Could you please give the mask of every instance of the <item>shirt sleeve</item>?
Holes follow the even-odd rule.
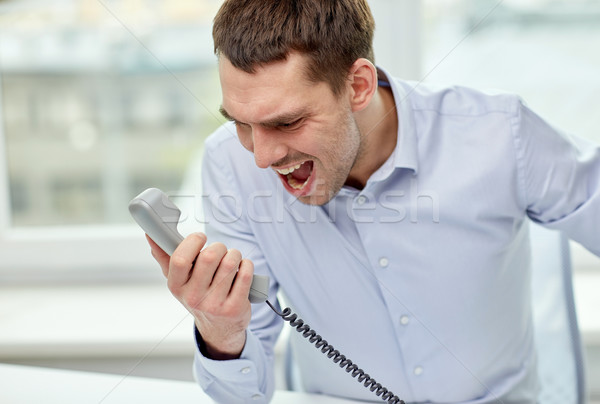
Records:
[[[561,230],[570,238],[578,242],[596,255],[600,255],[600,234],[598,230],[600,222],[600,146],[584,140],[561,132],[552,127],[519,101],[512,125],[516,151],[520,186],[528,216],[534,221],[548,228]]]
[[[264,303],[252,305],[252,319],[249,327],[246,331],[246,343],[239,359],[220,361],[210,359],[204,356],[199,347],[202,342],[199,333],[195,330],[197,346],[193,369],[196,380],[206,393],[218,403],[268,403],[274,393],[274,346],[282,326],[282,320]],[[275,298],[278,286],[270,272],[259,245],[255,239],[240,206],[242,199],[233,174],[224,160],[225,155],[221,144],[214,144],[207,141],[202,167],[202,202],[204,214],[203,219],[209,243],[222,241],[227,247],[240,250],[243,257],[253,261],[255,274],[268,275],[270,279],[269,297]],[[271,300],[278,307],[278,302]]]
[[[258,337],[247,329],[246,334],[247,338],[245,346],[239,359],[222,361],[213,360],[203,356],[199,348],[196,349],[193,370],[194,378],[206,393],[218,403],[267,403],[272,396],[274,388],[273,380],[266,367],[272,365],[272,361],[265,360],[264,350]],[[201,337],[196,328],[195,333],[197,348],[201,343]]]

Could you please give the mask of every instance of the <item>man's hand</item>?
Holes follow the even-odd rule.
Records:
[[[253,274],[253,265],[251,261],[242,258],[239,251],[231,249],[220,243],[214,243],[203,249],[207,237],[202,233],[194,233],[185,238],[170,257],[147,236],[154,257],[160,265],[171,293],[179,300],[194,317],[196,326],[206,346],[206,355],[213,359],[221,360],[238,358],[245,344],[245,333],[251,317],[251,307],[248,296]]]

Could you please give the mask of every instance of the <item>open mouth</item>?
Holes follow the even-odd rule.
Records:
[[[287,168],[281,169],[276,169],[277,173],[279,174],[287,180],[287,184],[294,190],[302,190],[308,183],[312,173],[313,169],[313,161],[309,160],[304,162]]]

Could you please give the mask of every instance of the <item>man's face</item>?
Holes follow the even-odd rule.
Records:
[[[327,203],[343,186],[358,156],[361,144],[361,136],[353,116],[346,93],[336,97],[325,82],[314,83],[309,81],[303,71],[305,60],[302,55],[291,53],[285,61],[272,63],[258,68],[251,74],[235,68],[224,56],[220,57],[219,68],[223,97],[222,114],[235,122],[239,139],[243,146],[254,154],[256,165],[261,168],[270,168],[275,170],[286,190],[305,204],[321,205]]]

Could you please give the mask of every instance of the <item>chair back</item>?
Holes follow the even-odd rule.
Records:
[[[586,399],[584,365],[582,345],[577,319],[573,293],[571,260],[568,240],[561,232],[546,229],[531,222],[530,233],[532,248],[532,296],[535,342],[538,358],[538,371],[541,389],[538,398],[539,404],[584,404]]]

